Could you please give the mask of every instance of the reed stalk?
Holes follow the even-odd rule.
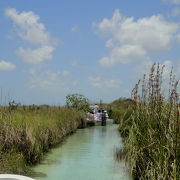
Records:
[[[173,70],[171,71],[170,76],[169,89],[165,86],[165,90],[168,91],[169,96],[167,98],[164,92],[163,72],[164,67],[159,64],[153,64],[149,75],[144,75],[142,80],[139,80],[135,87],[132,91],[132,99],[136,102],[135,105],[134,111],[131,115],[128,120],[124,121],[120,124],[120,129],[122,133],[126,132],[125,142],[125,146],[126,158],[130,165],[130,169],[134,179],[165,180],[176,180],[180,179],[180,135],[180,117],[180,103],[179,92],[177,91],[178,83],[173,74]]]

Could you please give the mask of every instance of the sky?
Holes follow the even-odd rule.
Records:
[[[165,76],[169,76],[172,66],[178,80],[180,77],[180,0],[153,0],[149,1],[139,0],[134,1],[130,0],[75,0],[52,0],[0,0],[0,96],[1,104],[14,100],[23,104],[37,104],[64,105],[65,101],[66,95],[74,93],[82,94],[93,102],[97,102],[101,101],[108,103],[121,97],[130,97],[131,91],[138,79],[148,72],[153,62],[157,62],[165,66]]]

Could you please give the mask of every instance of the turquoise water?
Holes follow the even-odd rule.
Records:
[[[116,148],[122,148],[122,144],[121,139],[117,130],[118,125],[112,125],[112,124],[105,127],[97,126],[85,129],[80,129],[74,134],[66,139],[66,141],[59,147],[54,149],[48,154],[43,162],[39,165],[35,167],[35,171],[40,173],[45,175],[41,177],[35,177],[35,179],[40,180],[129,180],[127,169],[124,162],[117,162],[114,155]]]

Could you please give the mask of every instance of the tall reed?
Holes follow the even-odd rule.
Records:
[[[151,69],[149,75],[144,75],[143,79],[138,81],[135,87],[132,91],[132,98],[136,103],[136,105],[133,113],[129,119],[130,123],[126,124],[126,129],[128,129],[128,133],[125,139],[125,149],[127,153],[126,157],[130,165],[131,171],[133,175],[134,179],[167,180],[175,179],[180,179],[180,119],[180,103],[179,94],[177,91],[178,81],[176,81],[172,71],[171,70],[169,81],[169,86],[167,89],[167,83],[164,87],[163,80],[163,71],[165,67],[158,64],[154,64]],[[164,94],[166,90],[169,94],[168,97]],[[121,130],[123,133],[124,130],[121,125]]]

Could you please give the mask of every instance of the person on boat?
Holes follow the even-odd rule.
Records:
[[[110,118],[109,117],[107,111],[105,110],[104,112],[106,116],[106,119]]]
[[[102,126],[106,126],[106,114],[104,110],[102,110]]]
[[[97,120],[100,121],[102,120],[102,114],[101,110],[98,110],[97,115]]]
[[[90,112],[89,119],[90,121],[94,121],[94,112]]]
[[[94,120],[97,121],[98,121],[99,116],[98,118],[98,112],[97,112],[95,113],[94,114]]]

